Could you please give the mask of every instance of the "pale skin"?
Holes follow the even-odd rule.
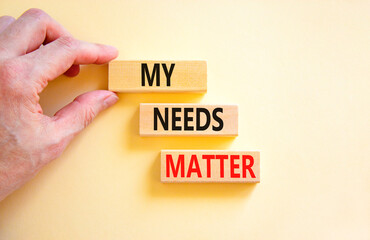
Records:
[[[79,64],[104,64],[117,57],[118,53],[114,47],[80,41],[74,38],[58,23],[44,12],[38,9],[30,9],[17,19],[7,16],[0,17],[0,201],[19,188],[37,174],[42,167],[60,156],[71,140],[91,122],[100,112],[116,103],[118,98],[115,93],[103,90],[92,91],[79,96],[72,102],[60,110],[53,117],[45,116],[39,103],[39,93],[47,86],[48,82],[63,74],[71,77],[79,74]]]

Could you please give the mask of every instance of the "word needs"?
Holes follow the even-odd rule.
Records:
[[[238,109],[237,105],[210,105],[188,104],[140,104],[140,135],[201,135],[205,136],[210,135],[235,136],[238,134]]]

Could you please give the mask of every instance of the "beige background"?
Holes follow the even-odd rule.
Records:
[[[369,124],[370,116],[369,79],[370,1],[268,1],[71,1],[30,1],[0,0],[0,14],[18,16],[29,7],[42,8],[69,29],[77,38],[114,45],[120,50],[119,59],[173,59],[180,60],[203,59],[208,61],[208,94],[121,94],[117,105],[103,113],[87,130],[77,137],[60,158],[49,165],[32,181],[0,203],[0,239],[232,239],[370,239],[370,233],[370,131]],[[139,106],[140,102],[169,102],[236,103],[240,105],[240,135],[236,138],[206,138],[184,137],[151,138],[138,136]],[[261,149],[261,184],[160,184],[160,149]],[[46,114],[53,114],[77,95],[88,90],[107,87],[107,66],[86,66],[78,77],[71,79],[63,77],[51,83],[40,98]]]

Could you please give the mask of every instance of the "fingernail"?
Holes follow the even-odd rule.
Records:
[[[111,45],[105,45],[107,46],[118,51],[119,50],[115,47]]]
[[[111,54],[111,58],[113,59],[118,57],[119,53],[118,49],[116,47],[109,45],[107,45],[107,46],[109,50],[107,51]]]
[[[108,107],[112,106],[114,104],[118,101],[119,98],[118,97],[115,93],[113,93],[109,95],[104,99],[104,104]]]
[[[116,47],[109,45],[105,45],[113,51],[118,53],[118,49]]]

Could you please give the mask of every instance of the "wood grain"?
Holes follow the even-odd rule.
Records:
[[[109,63],[109,90],[119,92],[207,92],[207,65],[206,61],[163,61],[143,60],[141,61],[113,61]],[[153,81],[151,87],[148,79],[153,77]],[[168,87],[168,76],[170,85]],[[171,72],[171,68],[173,64],[173,68]],[[143,83],[143,76],[145,80]]]
[[[229,182],[250,183],[256,183],[260,182],[260,153],[257,151],[237,151],[215,150],[161,150],[161,182]]]
[[[141,136],[238,136],[238,105],[213,105],[191,104],[179,104],[147,103],[142,103],[140,106],[140,120],[139,127]]]

